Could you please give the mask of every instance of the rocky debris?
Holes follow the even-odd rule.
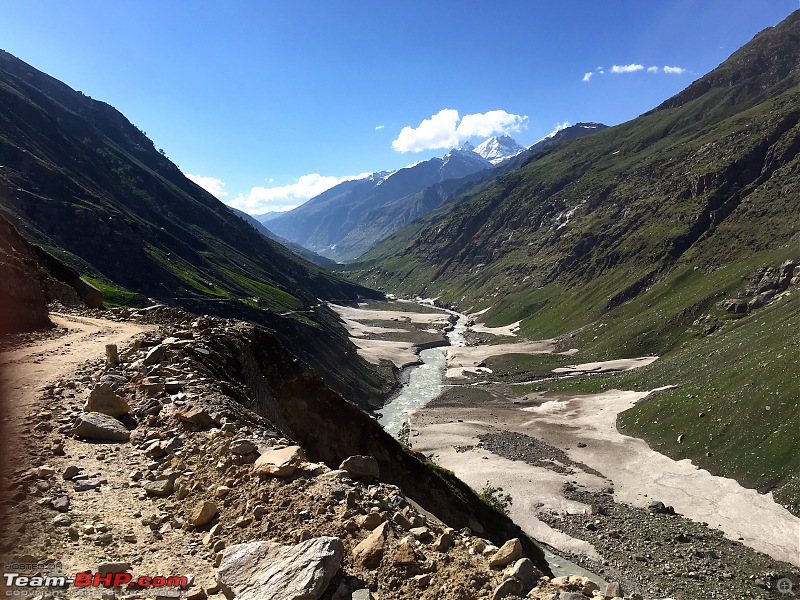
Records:
[[[592,507],[591,514],[538,513],[539,518],[556,529],[591,543],[605,559],[601,565],[589,562],[579,556],[569,556],[572,560],[599,574],[614,586],[608,591],[622,598],[622,593],[643,595],[647,598],[673,598],[703,599],[711,597],[708,590],[714,590],[718,598],[769,597],[768,592],[761,593],[754,582],[769,572],[778,572],[781,576],[797,579],[800,575],[800,569],[771,559],[736,541],[726,539],[721,532],[677,515],[661,502],[655,501],[646,509],[615,502],[612,492],[592,492],[573,485],[565,494],[566,498]],[[581,592],[577,588],[562,591]]]
[[[363,478],[369,481],[380,476],[379,466],[377,460],[370,456],[359,455],[357,456],[351,456],[344,460],[338,468],[345,471],[357,479]]]
[[[74,435],[92,440],[105,441],[128,441],[130,433],[126,427],[119,421],[113,417],[97,412],[89,412],[78,417],[72,431]]]
[[[94,388],[89,394],[87,401],[84,407],[84,412],[95,412],[104,414],[113,417],[119,417],[128,413],[130,408],[126,400],[115,393],[110,384],[106,383],[101,383]]]
[[[305,458],[302,448],[295,445],[282,448],[269,448],[262,453],[253,465],[253,473],[260,475],[271,475],[277,477],[288,477],[292,475]]]
[[[384,554],[386,538],[386,523],[383,523],[372,531],[373,532],[362,541],[354,548],[352,553],[354,562],[363,568],[369,569],[373,569],[379,566]]]
[[[800,260],[787,260],[779,267],[765,267],[758,270],[745,290],[743,295],[750,298],[742,298],[726,299],[720,302],[719,306],[725,311],[738,314],[744,314],[765,306],[779,294],[792,286],[800,284]]]
[[[268,598],[276,600],[315,600],[321,597],[342,563],[343,547],[340,538],[326,536],[310,539],[293,546],[284,546],[267,540],[231,546],[224,551],[218,574],[220,587],[227,598]]]

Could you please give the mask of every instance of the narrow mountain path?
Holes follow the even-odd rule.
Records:
[[[120,347],[140,333],[153,330],[153,326],[57,313],[51,313],[50,318],[58,328],[43,335],[41,339],[23,347],[16,348],[0,353],[0,397],[4,401],[2,421],[0,425],[0,438],[12,444],[17,437],[14,433],[32,412],[38,409],[43,401],[41,392],[48,385],[67,375],[77,367],[87,361],[104,356],[105,344],[116,344]]]

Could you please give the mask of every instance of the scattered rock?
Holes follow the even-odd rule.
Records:
[[[166,354],[167,348],[164,344],[159,344],[151,349],[144,358],[143,363],[145,366],[154,365],[160,363],[164,358]]]
[[[499,600],[511,595],[518,596],[522,595],[523,591],[523,583],[514,577],[509,577],[501,582],[499,586],[495,588],[492,594],[492,600]]]
[[[94,388],[90,393],[84,407],[84,412],[95,412],[104,414],[113,417],[119,417],[130,412],[130,408],[126,400],[117,395],[113,390],[111,385],[107,383],[101,383]]]
[[[339,468],[347,472],[355,478],[364,478],[370,480],[374,478],[379,478],[380,473],[378,463],[376,459],[367,455],[357,455],[349,457],[342,462]]]
[[[214,502],[206,501],[201,501],[196,504],[192,511],[190,518],[190,523],[196,527],[201,527],[209,523],[214,517],[218,511],[218,507]]]
[[[71,507],[70,504],[70,500],[68,496],[62,496],[57,498],[52,502],[52,506],[54,510],[64,513],[69,511]]]

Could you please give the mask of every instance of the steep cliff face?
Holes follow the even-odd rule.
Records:
[[[42,250],[26,241],[7,220],[0,216],[0,292],[0,334],[17,333],[52,327],[48,314],[48,302],[58,301],[66,305],[81,304],[81,300],[74,286],[78,280],[78,275],[62,263]]]

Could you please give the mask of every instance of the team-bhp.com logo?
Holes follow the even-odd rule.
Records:
[[[128,572],[104,573],[81,572],[72,577],[58,574],[42,575],[26,575],[16,572],[7,572],[3,574],[6,596],[24,596],[35,591],[40,594],[42,588],[47,588],[52,591],[57,590],[63,590],[70,586],[88,591],[97,588],[114,588],[127,586],[131,589],[143,590],[156,589],[163,591],[169,589],[175,591],[186,590],[189,583],[187,576],[140,576],[135,578]]]

